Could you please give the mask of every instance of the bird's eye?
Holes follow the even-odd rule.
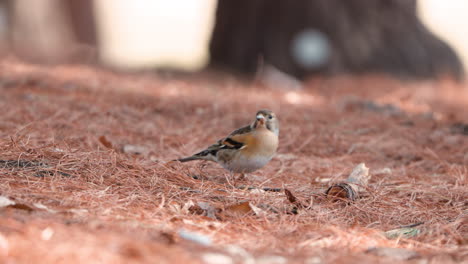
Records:
[[[274,116],[270,115],[269,114],[268,119],[272,120],[270,119],[273,119],[273,117]]]

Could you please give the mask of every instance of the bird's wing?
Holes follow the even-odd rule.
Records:
[[[227,137],[220,140],[215,143],[204,150],[197,153],[189,157],[185,158],[179,159],[179,161],[184,162],[194,160],[209,160],[216,161],[217,152],[221,150],[233,150],[240,149],[244,147],[246,142],[246,136],[252,132],[252,128],[249,126],[245,126],[230,133]]]
[[[244,127],[243,127],[233,131],[233,132],[230,133],[228,137],[232,137],[233,136],[247,134],[253,131],[252,127],[250,126],[252,125],[248,125]]]
[[[243,147],[244,147],[247,142],[247,138],[253,130],[251,126],[250,125],[243,127],[236,130],[232,132],[225,138],[217,142],[227,146],[227,148],[234,149],[239,149]]]
[[[245,144],[245,136],[251,133],[253,129],[249,126],[245,126],[230,133],[227,137],[220,140],[216,143],[208,147],[208,148],[201,152],[194,155],[204,154],[208,154],[208,153],[216,156],[216,154],[219,150],[224,149],[241,149]]]

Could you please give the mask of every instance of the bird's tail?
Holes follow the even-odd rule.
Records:
[[[216,158],[216,154],[220,148],[220,145],[218,144],[213,144],[213,145],[204,150],[197,153],[191,156],[183,158],[177,159],[176,161],[182,162],[186,162],[196,160],[200,160],[217,161]]]
[[[201,160],[204,158],[198,157],[194,155],[194,156],[187,157],[183,158],[177,159],[174,161],[185,162],[196,160]]]
[[[207,149],[188,157],[177,159],[176,161],[182,162],[186,162],[196,160],[201,160],[216,161],[216,157],[215,156],[216,152],[211,149]]]

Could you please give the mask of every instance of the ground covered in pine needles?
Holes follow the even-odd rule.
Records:
[[[412,263],[460,263],[468,260],[468,85],[455,83],[449,80],[412,82],[399,81],[376,76],[353,78],[349,77],[317,78],[306,82],[301,90],[289,88],[286,82],[245,82],[212,73],[185,75],[158,73],[123,74],[87,66],[34,66],[13,61],[3,61],[0,66],[0,258],[2,263],[215,263],[377,263],[407,262]],[[265,108],[275,111],[281,123],[280,144],[277,156],[264,168],[234,182],[226,181],[227,172],[216,164],[204,162],[180,163],[169,161],[200,150],[237,128],[251,122],[257,110]],[[324,192],[333,184],[344,182],[353,169],[362,162],[369,168],[370,181],[354,201],[328,198]]]

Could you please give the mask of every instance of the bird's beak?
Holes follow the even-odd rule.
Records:
[[[262,126],[265,122],[265,117],[262,115],[257,115],[256,118],[257,122],[261,124]]]

